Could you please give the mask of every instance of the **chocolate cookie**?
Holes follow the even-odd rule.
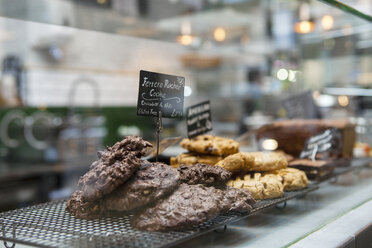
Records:
[[[195,185],[181,184],[179,188],[171,195],[167,198],[161,201],[154,207],[148,208],[140,214],[135,215],[131,222],[133,226],[140,229],[150,231],[160,231],[173,230],[185,228],[202,223],[217,216],[220,211],[216,198],[220,198],[220,194],[216,194],[216,189],[212,187],[207,187],[201,184]]]
[[[220,207],[222,212],[236,211],[237,212],[247,212],[251,210],[252,206],[255,202],[250,193],[249,190],[245,189],[238,189],[230,187],[226,187],[221,193],[223,195],[222,199],[219,204]]]
[[[120,185],[127,181],[133,174],[133,173],[139,169],[141,162],[140,157],[145,154],[146,149],[152,146],[149,142],[145,141],[140,137],[134,136],[127,136],[126,138],[110,147],[107,147],[104,151],[98,152],[99,160],[92,163],[88,172],[79,179],[78,185],[78,189],[82,191],[81,195],[83,200],[87,201],[91,201],[102,198],[102,196],[111,192]]]
[[[181,181],[188,184],[203,184],[209,186],[213,185],[216,186],[221,185],[225,185],[228,180],[232,177],[230,172],[221,167],[217,166],[202,164],[197,164],[193,166],[181,165],[178,169],[180,176]]]
[[[102,217],[105,211],[102,205],[100,200],[94,201],[84,201],[82,198],[82,192],[80,191],[75,191],[72,195],[68,202],[67,201],[66,210],[68,211],[74,216],[77,218],[82,219],[92,219]]]
[[[141,160],[131,153],[127,153],[126,157],[119,161],[115,161],[115,162],[111,164],[104,161],[100,160],[98,164],[79,179],[78,187],[82,192],[82,199],[86,201],[91,201],[102,198],[102,196],[107,194],[111,192],[119,186],[125,182],[138,170],[140,166]]]
[[[108,210],[121,211],[129,211],[149,204],[163,198],[177,188],[179,184],[179,180],[180,176],[177,170],[174,168],[162,163],[151,163],[146,161],[142,163],[141,168],[135,173],[134,177],[116,189],[111,193],[105,197],[103,201],[105,206]]]
[[[238,211],[245,212],[250,210],[254,201],[248,192],[244,190],[234,189],[228,188],[224,190],[217,189],[213,187],[209,187],[199,184],[195,185],[181,184],[179,188],[171,195],[167,198],[157,203],[156,206],[147,209],[141,213],[135,215],[132,221],[133,226],[140,229],[150,231],[158,231],[177,230],[195,225],[200,224],[215,217],[222,212],[233,211]]]

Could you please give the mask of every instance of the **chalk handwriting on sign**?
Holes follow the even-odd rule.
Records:
[[[140,72],[139,85],[139,90],[137,106],[137,115],[142,116],[158,116],[160,110],[162,113],[162,117],[169,118],[182,118],[183,114],[184,94],[185,78],[183,77],[163,74],[141,70]]]
[[[315,118],[319,118],[320,116],[320,112],[314,101],[311,91],[307,91],[296,95],[293,95],[283,101],[283,105],[286,110],[287,116],[287,117],[291,119],[296,118],[310,119]]]
[[[307,157],[312,159],[315,160],[315,158],[316,154],[320,154],[323,153],[323,158],[330,157],[334,151],[338,150],[341,147],[342,143],[341,133],[339,129],[334,128],[330,128],[315,136],[310,137],[305,143],[305,144],[304,148],[300,155],[300,158],[307,158]]]
[[[195,137],[201,134],[203,134],[213,129],[212,125],[211,116],[211,108],[210,101],[207,101],[200,103],[187,108],[187,117],[186,115],[187,129],[188,137],[191,138]]]

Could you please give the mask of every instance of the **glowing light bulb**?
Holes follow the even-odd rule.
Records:
[[[220,27],[219,27],[215,29],[214,32],[214,39],[219,42],[221,42],[225,40],[226,38],[226,33],[225,29],[224,29]]]
[[[324,30],[329,30],[333,27],[334,23],[334,21],[333,17],[329,15],[324,15],[326,16],[323,16],[321,20],[321,24]]]
[[[282,68],[278,70],[277,74],[277,78],[280,80],[286,80],[288,78],[289,74],[287,70],[283,68]]]

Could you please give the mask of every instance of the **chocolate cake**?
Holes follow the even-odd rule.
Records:
[[[256,131],[256,137],[258,141],[268,138],[275,139],[278,143],[278,150],[281,150],[296,157],[298,157],[303,149],[306,141],[311,137],[325,131],[326,129],[335,128],[341,130],[342,138],[342,145],[336,154],[337,157],[352,157],[353,146],[356,140],[355,125],[343,120],[320,120],[316,119],[310,120],[295,119],[291,120],[278,121],[262,127]]]

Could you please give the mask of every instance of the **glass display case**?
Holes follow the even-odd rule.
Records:
[[[162,243],[168,245],[207,247],[307,247],[325,244],[331,247],[367,247],[372,241],[368,236],[371,232],[371,214],[367,211],[371,206],[372,172],[370,162],[372,139],[372,66],[372,27],[372,2],[364,0],[353,1],[313,0],[294,1],[274,0],[50,0],[0,0],[0,56],[2,63],[0,82],[0,193],[6,200],[0,204],[0,212],[44,202],[67,199],[75,191],[79,177],[89,169],[89,164],[96,159],[96,152],[128,135],[138,135],[153,142],[155,137],[156,118],[136,116],[139,74],[140,69],[185,77],[184,108],[210,99],[213,125],[212,134],[242,141],[240,151],[277,150],[268,148],[252,135],[262,126],[281,120],[297,118],[306,119],[346,120],[355,126],[356,141],[349,167],[342,168],[329,179],[311,183],[315,190],[256,212],[236,222],[210,226],[188,235],[194,239],[187,240],[180,233],[175,243]],[[188,136],[185,120],[164,119],[162,137]],[[21,242],[15,246],[36,244],[50,246],[55,244],[12,239],[9,235],[12,226],[5,223],[0,213],[3,234],[0,240]],[[167,149],[162,155],[165,162],[185,151],[178,144]],[[297,106],[296,113],[292,115],[288,105]],[[32,228],[23,222],[25,233]],[[110,233],[108,239],[121,237]],[[57,237],[59,232],[48,230]],[[332,231],[328,229],[334,225],[338,227]],[[171,232],[169,240],[177,236]],[[354,139],[342,141],[353,143]]]

